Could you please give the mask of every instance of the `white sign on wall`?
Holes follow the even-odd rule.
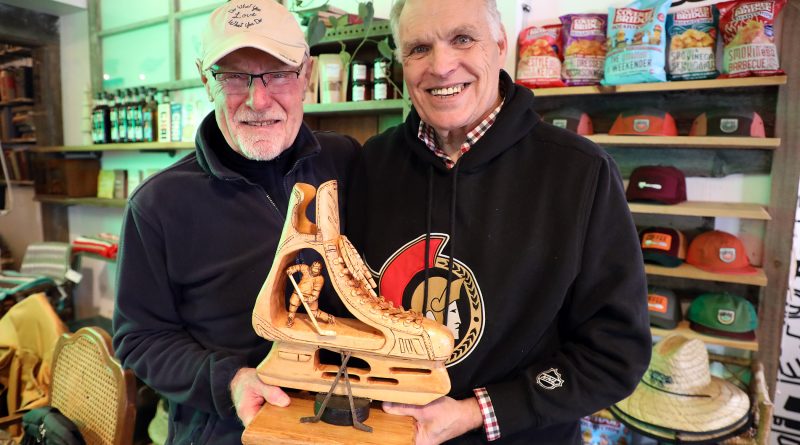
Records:
[[[781,345],[781,351],[776,388],[773,422],[770,443],[774,445],[800,445],[800,202],[799,200],[796,216],[791,263],[792,264],[786,302],[783,339]]]

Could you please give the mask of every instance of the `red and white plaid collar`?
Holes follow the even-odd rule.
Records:
[[[467,134],[466,140],[461,146],[459,150],[461,157],[472,148],[471,147],[491,128],[495,121],[504,104],[504,98],[499,105],[478,125]],[[420,121],[418,133],[418,138],[438,157],[444,162],[447,168],[453,168],[455,163],[440,147],[435,135],[435,129],[424,121]]]

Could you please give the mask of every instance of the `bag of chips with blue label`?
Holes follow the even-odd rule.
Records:
[[[609,8],[608,27],[608,44],[603,85],[620,85],[624,84],[666,81],[665,62],[666,40],[666,22],[668,10],[671,4],[671,0],[641,0],[634,2],[623,8]]]

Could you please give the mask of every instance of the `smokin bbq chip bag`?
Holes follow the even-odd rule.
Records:
[[[782,74],[779,63],[778,52],[774,42],[774,26],[776,18],[786,3],[786,0],[771,0],[765,1],[738,0],[716,4],[720,14],[720,32],[722,36],[724,45],[723,54],[722,77],[768,76]]]

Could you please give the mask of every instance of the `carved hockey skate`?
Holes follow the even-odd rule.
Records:
[[[321,348],[340,353],[351,352],[352,356],[366,362],[366,367],[347,367],[353,396],[403,403],[425,404],[449,392],[450,383],[444,363],[453,351],[454,341],[452,334],[446,327],[415,312],[396,307],[374,293],[376,285],[367,267],[347,238],[340,234],[337,187],[336,180],[321,184],[318,191],[308,184],[299,183],[294,186],[290,200],[288,213],[271,270],[258,296],[253,313],[253,327],[258,335],[274,342],[271,351],[258,367],[258,375],[263,382],[273,385],[319,392],[329,391],[340,367],[320,362],[319,353]],[[335,325],[325,326],[336,335],[320,335],[305,313],[297,312],[293,327],[287,327],[287,311],[285,305],[286,269],[303,249],[313,249],[322,256],[329,275],[329,283],[354,318],[337,317]],[[306,210],[316,194],[316,225],[307,218]],[[335,393],[344,395],[344,390],[337,387]]]

